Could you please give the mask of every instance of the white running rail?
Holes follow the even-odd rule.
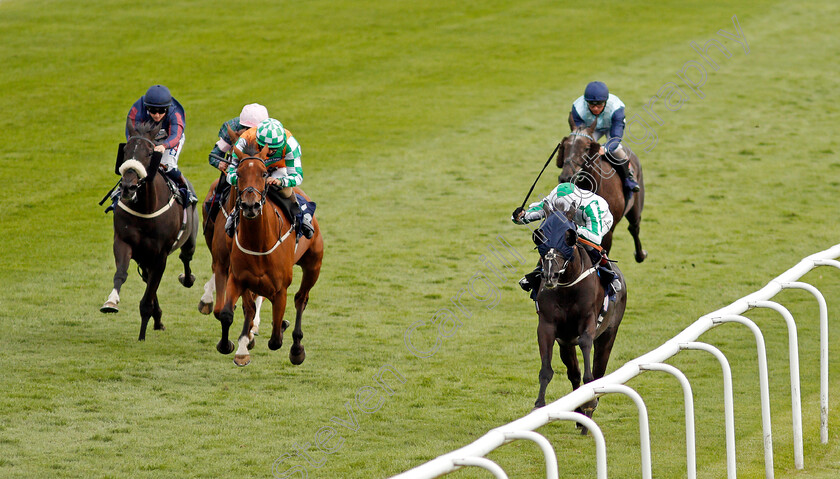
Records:
[[[684,375],[674,367],[662,363],[683,350],[700,350],[713,354],[723,369],[725,430],[727,458],[727,478],[736,478],[732,380],[728,360],[718,349],[696,340],[705,332],[724,323],[736,323],[748,327],[756,338],[766,479],[774,479],[773,456],[767,364],[763,335],[757,325],[741,314],[753,308],[767,308],[778,312],[788,327],[794,462],[796,469],[804,469],[797,329],[791,314],[784,306],[769,300],[785,289],[802,289],[811,293],[818,302],[820,337],[820,434],[822,444],[828,444],[828,319],[825,299],[816,287],[798,280],[813,269],[822,266],[840,267],[840,243],[827,250],[810,255],[757,291],[700,318],[677,335],[656,349],[628,362],[612,373],[585,385],[565,396],[515,421],[493,429],[469,445],[440,456],[424,464],[392,477],[392,479],[429,479],[439,477],[467,466],[484,468],[500,479],[508,477],[501,467],[484,456],[503,445],[515,440],[525,439],[535,441],[541,448],[545,456],[547,479],[558,478],[556,455],[547,440],[535,430],[553,421],[572,420],[579,422],[592,432],[596,445],[596,471],[598,479],[607,478],[607,458],[604,436],[595,422],[573,411],[579,406],[599,396],[610,393],[622,393],[632,398],[639,410],[642,474],[643,478],[650,478],[650,441],[646,407],[641,397],[624,383],[646,371],[663,371],[677,377],[683,389],[686,414],[687,478],[696,478],[694,440],[694,419],[690,385]]]

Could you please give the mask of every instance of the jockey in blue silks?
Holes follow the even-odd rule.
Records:
[[[588,84],[583,95],[575,100],[571,110],[570,123],[578,127],[585,127],[597,121],[592,140],[596,141],[606,134],[608,135],[608,140],[601,148],[599,153],[605,156],[624,180],[624,187],[630,191],[637,192],[640,188],[629,166],[629,160],[626,152],[621,144],[625,126],[625,105],[616,95],[610,94],[606,85],[602,82],[595,81]]]

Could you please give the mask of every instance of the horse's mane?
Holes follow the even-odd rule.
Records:
[[[139,136],[148,138],[153,139],[157,132],[160,127],[160,122],[157,123],[145,121],[138,124],[132,128],[129,128],[130,133],[133,129],[133,136]]]
[[[250,143],[247,143],[243,149],[241,150],[244,155],[249,156],[254,156],[254,157],[258,156],[258,155],[260,151],[256,146]]]

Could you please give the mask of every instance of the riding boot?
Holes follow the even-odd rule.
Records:
[[[238,224],[239,208],[234,208],[234,209],[227,218],[225,225],[225,232],[229,237],[233,237]]]
[[[615,301],[615,296],[622,288],[620,280],[617,274],[613,268],[611,263],[605,256],[605,262],[601,266],[600,271],[603,275],[608,285],[608,289],[607,294],[611,301]]]
[[[182,204],[186,206],[191,206],[196,204],[198,200],[196,196],[191,189],[186,179],[181,171],[176,168],[170,168],[165,174],[177,185],[183,201]]]
[[[626,157],[626,153],[621,148],[614,151],[607,153],[606,157],[611,164],[612,164],[623,180],[624,188],[632,192],[637,192],[641,189],[629,167],[629,161]]]
[[[121,196],[121,188],[115,188],[110,196],[112,203],[108,206],[104,212],[107,213],[114,210]]]
[[[310,213],[303,213],[301,216],[301,231],[304,237],[310,240],[314,234],[314,227],[312,224],[312,217]],[[295,194],[296,204],[299,212],[301,210]]]
[[[538,262],[537,266],[532,272],[528,273],[519,281],[519,285],[524,291],[528,292],[533,290],[538,287],[540,283],[541,275],[542,271],[540,263]]]

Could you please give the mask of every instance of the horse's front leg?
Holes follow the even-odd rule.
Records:
[[[157,263],[144,268],[147,273],[146,284],[146,288],[139,306],[141,318],[141,327],[138,340],[142,341],[145,340],[145,334],[149,318],[155,315],[155,329],[163,329],[163,325],[160,321],[162,314],[156,300],[156,293],[160,283],[166,264],[166,256],[162,254],[162,259],[159,259]]]
[[[253,320],[256,309],[253,298],[254,294],[250,291],[245,291],[242,295],[242,301],[244,316],[243,327],[238,339],[238,345],[234,359],[234,363],[239,366],[247,366],[250,362],[250,354],[249,350],[253,348],[255,342],[252,330]]]
[[[288,322],[283,320],[287,298],[287,288],[279,288],[272,300],[272,332],[268,344],[269,349],[273,350],[277,350],[281,348],[283,340],[283,332],[288,325]]]
[[[131,247],[115,234],[114,238],[113,249],[116,267],[116,271],[113,280],[113,289],[106,301],[99,310],[104,313],[115,313],[119,311],[118,305],[120,301],[119,293],[122,286],[127,278],[127,272],[131,257],[132,252]]]
[[[229,354],[235,350],[235,344],[229,338],[229,330],[232,323],[234,315],[233,313],[234,307],[242,292],[242,288],[235,280],[234,276],[230,275],[227,279],[227,284],[225,290],[225,299],[224,304],[218,317],[221,324],[222,331],[221,338],[216,347],[219,352],[223,354]]]
[[[579,345],[583,357],[584,367],[583,382],[586,384],[594,380],[592,369],[592,359],[593,333],[588,329],[579,336]],[[596,398],[580,406],[582,411],[587,417],[591,417],[598,403],[598,399]],[[595,318],[593,317],[586,320],[586,324],[595,324]],[[585,430],[582,432],[585,434]]]
[[[539,379],[540,387],[538,397],[535,403],[535,409],[545,406],[545,393],[548,385],[552,379],[554,373],[551,364],[553,351],[553,347],[555,340],[556,328],[554,324],[547,321],[540,320],[537,332],[539,349],[541,360],[541,366],[539,374]]]

